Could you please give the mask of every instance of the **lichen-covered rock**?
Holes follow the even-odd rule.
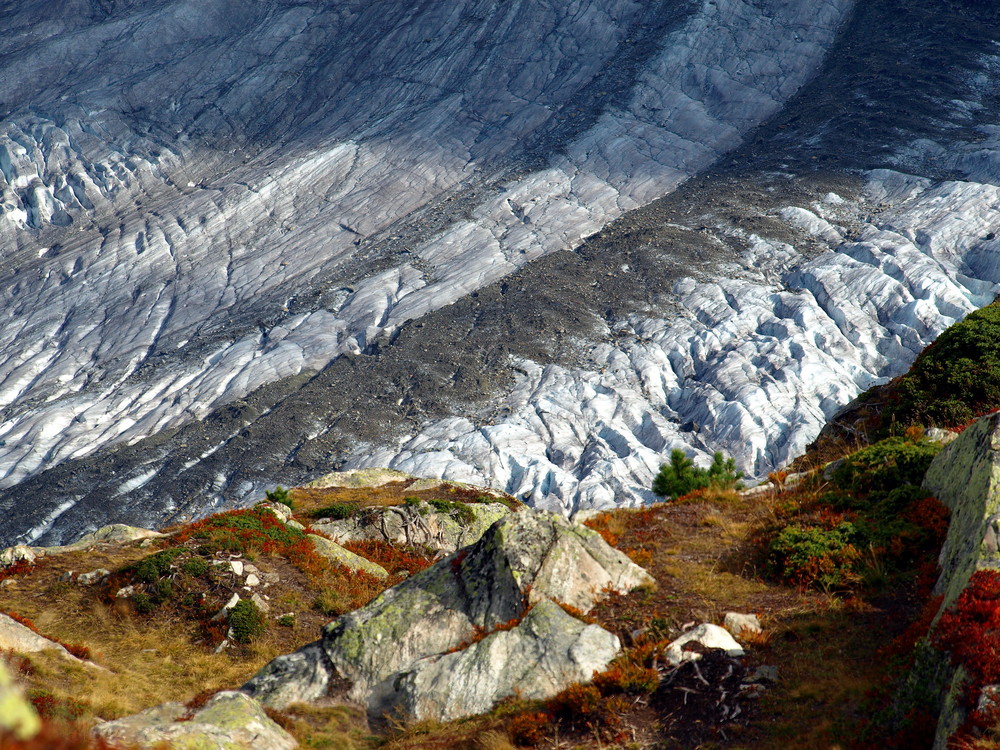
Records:
[[[410,474],[386,468],[366,468],[340,472],[331,472],[311,482],[306,486],[313,488],[319,488],[340,487],[349,488],[378,487],[391,482],[404,481],[412,478]]]
[[[588,625],[569,615],[552,601],[543,601],[534,606],[518,626],[510,630],[498,631],[461,651],[421,659],[409,670],[380,684],[369,702],[369,714],[372,721],[387,716],[419,720],[425,719],[450,720],[488,711],[500,700],[516,693],[526,699],[543,699],[553,696],[570,684],[589,681],[595,671],[603,671],[620,650],[618,638],[597,625]]]
[[[0,650],[10,650],[20,653],[34,653],[42,651],[55,651],[70,659],[76,659],[63,646],[39,634],[5,614],[0,613]]]
[[[439,510],[426,501],[414,504],[371,508],[350,518],[313,523],[313,527],[341,543],[349,541],[376,540],[398,544],[419,545],[440,551],[451,552],[477,542],[493,523],[511,512],[503,503],[463,504],[452,510]]]
[[[26,740],[34,736],[42,726],[37,713],[31,704],[27,701],[2,661],[0,661],[0,734],[8,733],[18,740]]]
[[[925,475],[923,487],[932,493],[951,510],[951,519],[947,536],[939,558],[941,572],[936,588],[936,592],[944,595],[943,610],[957,598],[977,569],[1000,568],[1000,413],[978,420],[936,456]]]
[[[298,746],[296,740],[268,717],[260,705],[243,692],[227,691],[216,695],[201,709],[188,718],[186,708],[178,703],[167,703],[128,717],[99,725],[93,730],[96,736],[110,743],[136,745],[143,748],[152,748],[161,743],[176,750],[292,750]]]
[[[84,548],[100,543],[122,543],[150,538],[159,538],[167,536],[160,532],[124,524],[112,524],[85,535],[75,542],[67,547],[74,549]]]
[[[386,578],[389,574],[383,567],[351,552],[332,541],[316,534],[309,534],[308,538],[312,541],[316,552],[327,559],[336,564],[344,566],[354,571],[361,571],[379,578]]]
[[[28,563],[32,563],[38,558],[38,553],[32,548],[26,545],[16,545],[0,551],[0,568],[9,567],[23,561]]]
[[[414,668],[417,661],[444,653],[471,639],[477,628],[489,629],[522,617],[529,605],[549,599],[561,601],[587,612],[605,590],[625,591],[652,583],[652,578],[623,554],[609,546],[597,533],[549,513],[524,512],[509,515],[492,526],[480,541],[391,588],[364,607],[344,615],[326,627],[320,642],[296,654],[273,661],[243,688],[267,705],[280,708],[288,704],[290,695],[316,699],[339,677],[350,682],[348,697],[371,707],[374,693],[384,694],[382,683]],[[317,670],[330,669],[328,681],[317,678]],[[437,698],[426,698],[432,706]],[[302,685],[286,685],[300,680]]]

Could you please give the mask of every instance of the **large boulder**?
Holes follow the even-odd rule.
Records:
[[[269,664],[243,688],[267,705],[280,708],[294,700],[317,700],[346,680],[348,697],[366,705],[375,719],[389,707],[419,707],[428,715],[452,702],[446,695],[430,695],[428,689],[448,691],[446,685],[413,676],[414,692],[397,697],[395,681],[416,668],[419,660],[442,655],[474,640],[476,634],[495,630],[499,626],[524,628],[529,606],[551,599],[588,612],[604,590],[624,592],[654,582],[650,576],[620,552],[610,547],[596,532],[549,513],[523,512],[510,515],[493,525],[479,541],[383,593],[366,606],[339,618],[325,628],[321,641]],[[531,624],[515,637],[524,642],[561,643],[571,638],[578,621],[571,617],[550,617],[547,605],[536,616],[566,629],[564,634],[540,640],[531,634]],[[492,693],[464,698],[469,706],[485,706],[496,699],[496,688]],[[490,654],[503,653],[507,639],[502,639]],[[611,660],[615,649],[602,651]],[[596,638],[595,631],[588,631],[587,639]],[[538,668],[553,669],[546,661]]]
[[[167,703],[118,720],[100,724],[93,729],[96,736],[113,745],[124,745],[145,748],[168,747],[180,750],[294,750],[298,745],[295,739],[267,716],[263,708],[245,693],[226,691],[213,696],[204,706],[193,714],[180,703]]]
[[[308,534],[308,538],[312,541],[315,552],[336,565],[341,565],[353,571],[360,571],[379,578],[387,578],[389,574],[383,567],[351,552],[338,544],[317,534]]]
[[[954,603],[977,570],[1000,569],[1000,414],[995,414],[977,421],[941,450],[932,462],[925,475],[923,486],[950,509],[951,517],[947,536],[939,557],[941,572],[934,591],[944,596],[938,615]],[[949,688],[942,699],[934,745],[935,750],[944,750],[948,745],[948,739],[965,718],[966,712],[963,702],[965,672],[960,668],[954,671]],[[942,654],[935,658],[947,665],[947,656]]]
[[[323,532],[339,543],[368,540],[384,541],[395,544],[418,545],[445,552],[453,552],[478,541],[491,525],[512,511],[503,503],[485,503],[453,504],[454,507],[441,509],[423,500],[414,504],[368,508],[349,518],[313,522],[313,528]]]
[[[369,700],[370,713],[388,716],[445,721],[488,711],[500,700],[516,693],[526,699],[545,699],[558,693],[568,684],[589,681],[595,671],[602,671],[621,649],[618,638],[597,625],[586,624],[568,614],[557,604],[545,599],[534,606],[516,628],[493,633],[461,651],[419,659],[412,668],[379,685],[380,691]]]
[[[924,478],[923,486],[950,509],[951,517],[948,533],[940,555],[941,574],[936,587],[937,592],[944,595],[943,609],[949,606],[966,586],[972,574],[979,569],[1000,568],[1000,413],[977,421],[943,449],[933,460]]]
[[[43,651],[53,651],[70,660],[80,661],[66,650],[62,645],[43,636],[5,614],[0,613],[0,650],[17,652],[22,654],[35,653]]]

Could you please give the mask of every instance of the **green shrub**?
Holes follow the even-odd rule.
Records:
[[[456,502],[440,499],[433,499],[428,502],[437,512],[445,515],[454,516],[456,521],[461,524],[467,524],[472,522],[474,518],[473,511],[464,503]]]
[[[883,495],[907,485],[919,486],[932,460],[941,448],[940,444],[925,440],[913,441],[900,437],[891,437],[869,446],[847,457],[833,473],[833,482],[844,490],[857,493]]]
[[[294,502],[290,496],[288,490],[279,485],[277,485],[274,490],[271,490],[264,493],[267,500],[272,502],[281,503],[287,506],[291,509],[294,509]]]
[[[919,355],[908,373],[899,380],[894,389],[893,399],[886,411],[885,423],[932,425],[947,427],[959,426],[1000,406],[1000,305],[996,302],[969,315],[943,332],[936,341]]]
[[[294,628],[295,626],[295,614],[287,613],[280,616],[277,621],[279,625],[283,627]]]
[[[199,557],[193,557],[184,561],[181,565],[182,572],[194,577],[199,577],[207,573],[210,566],[208,562],[204,559]]]
[[[816,587],[827,591],[846,588],[859,581],[858,570],[862,556],[853,543],[857,531],[851,522],[842,522],[836,528],[828,529],[791,526],[783,528],[770,543],[768,563],[773,574],[782,581],[803,587]]]
[[[200,543],[198,550],[203,554],[218,551],[240,552],[246,555],[254,550],[269,554],[285,551],[306,539],[306,535],[301,531],[285,525],[269,510],[261,507],[225,512],[202,520],[188,526],[174,537],[179,544],[191,539],[197,539]]]
[[[653,482],[652,489],[656,494],[666,497],[679,497],[695,490],[711,486],[721,489],[732,489],[738,485],[738,480],[744,475],[736,470],[734,459],[725,458],[721,452],[715,452],[711,466],[707,469],[696,467],[691,459],[687,458],[683,451],[676,449],[672,451],[670,464],[663,464]]]
[[[334,520],[341,520],[349,518],[355,515],[360,509],[360,504],[353,502],[338,502],[310,512],[308,515],[312,518],[328,518]]]
[[[136,579],[144,583],[153,583],[170,572],[172,563],[183,551],[179,548],[172,548],[155,553],[139,561],[133,568]]]
[[[229,611],[229,621],[233,640],[239,643],[247,644],[260,637],[265,632],[267,624],[264,614],[254,602],[250,600],[242,599]]]

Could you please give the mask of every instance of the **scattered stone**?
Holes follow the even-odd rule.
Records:
[[[24,741],[34,736],[41,729],[41,721],[33,706],[26,699],[2,660],[0,660],[0,734],[11,733],[15,739]]]
[[[772,683],[777,682],[778,676],[778,667],[770,665],[762,665],[757,667],[753,674],[745,681],[748,683],[758,683],[766,681]]]
[[[260,580],[257,575],[251,573],[246,577],[245,582],[246,586],[250,587],[254,587],[260,585]]]
[[[5,614],[0,613],[0,650],[9,650],[21,653],[35,653],[43,651],[53,651],[71,660],[81,661],[68,652],[63,646],[39,634]]]
[[[212,617],[210,621],[214,622],[222,620],[228,615],[229,611],[239,603],[241,597],[236,593],[234,593],[228,602]]]
[[[103,527],[93,532],[86,534],[74,543],[58,549],[81,549],[101,543],[114,543],[119,544],[139,540],[163,538],[165,534],[148,529],[121,524],[113,524]]]
[[[745,614],[734,612],[727,612],[724,618],[724,628],[737,638],[745,633],[754,634],[758,634],[762,632],[758,617],[754,614]]]
[[[68,570],[70,571],[64,571],[59,577],[59,582],[73,582],[75,575],[76,575],[74,571]]]
[[[90,585],[103,580],[109,576],[111,572],[110,570],[103,568],[99,568],[87,573],[81,574],[77,578],[77,582],[82,585]]]
[[[259,509],[266,509],[271,511],[283,523],[287,523],[292,515],[292,509],[287,505],[283,503],[272,501],[266,501],[257,504],[255,507]]]
[[[134,595],[135,591],[135,585],[129,585],[119,589],[114,596],[117,598],[130,598]]]
[[[299,522],[293,519],[288,519],[285,523],[287,527],[300,531],[304,531],[306,527]]]
[[[260,705],[244,693],[227,690],[214,696],[190,718],[187,710],[181,703],[166,703],[131,716],[97,725],[94,729],[95,736],[113,745],[136,745],[144,747],[156,746],[160,743],[170,747],[215,750],[292,750],[298,746],[296,740],[268,717]]]
[[[738,644],[727,630],[714,624],[704,623],[688,631],[670,643],[664,657],[673,665],[677,665],[686,660],[697,660],[701,658],[702,654],[683,649],[686,644],[695,643],[706,649],[720,649],[731,657],[741,657],[745,655],[744,649]]]
[[[26,545],[16,545],[7,548],[0,552],[0,568],[9,567],[23,561],[28,563],[32,563],[38,558],[39,554],[36,550]]]
[[[231,560],[229,563],[232,572],[237,576],[242,576],[244,571],[244,563],[239,560]]]
[[[355,554],[326,538],[315,534],[309,534],[308,538],[312,541],[316,552],[330,561],[356,571],[361,571],[380,578],[387,578],[389,573],[381,566]]]
[[[959,437],[958,432],[935,427],[925,429],[924,436],[928,439],[940,443],[946,446]]]
[[[270,606],[264,598],[259,594],[255,592],[251,597],[251,601],[263,612],[269,612]]]

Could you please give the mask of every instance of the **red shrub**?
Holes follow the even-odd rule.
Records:
[[[405,571],[410,575],[420,572],[430,566],[434,562],[432,557],[415,551],[382,541],[372,540],[345,542],[342,546],[352,552],[380,565],[391,573]],[[454,571],[456,564],[455,559],[451,563]],[[460,551],[458,556],[464,558],[463,551]]]
[[[985,570],[974,573],[966,587],[952,606],[941,616],[933,635],[935,645],[949,652],[953,663],[964,668],[968,676],[963,700],[970,712],[967,720],[952,739],[957,740],[967,736],[977,728],[984,728],[996,720],[996,715],[984,716],[975,710],[984,686],[1000,682],[1000,573]]]
[[[551,723],[550,717],[545,713],[537,712],[519,714],[511,718],[507,725],[508,732],[512,740],[516,745],[534,747],[543,739]]]

